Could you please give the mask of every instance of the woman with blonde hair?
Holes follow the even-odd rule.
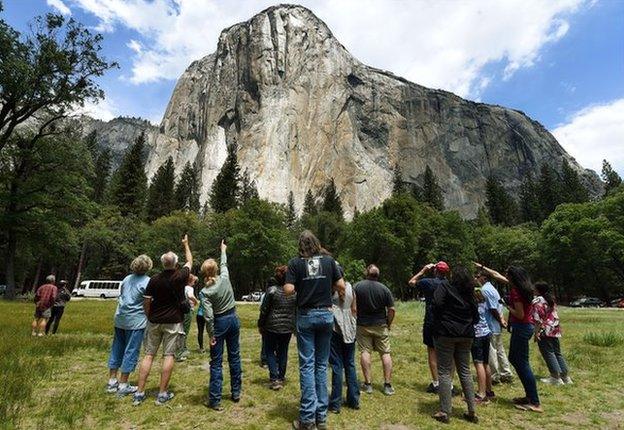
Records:
[[[234,294],[227,265],[226,244],[222,240],[221,245],[220,273],[216,260],[212,259],[205,260],[200,269],[206,285],[200,293],[202,310],[206,323],[206,331],[210,340],[210,372],[209,395],[207,406],[218,411],[224,409],[221,405],[223,374],[222,365],[223,360],[224,344],[227,346],[231,385],[231,398],[235,403],[240,400],[242,380],[242,371],[239,340],[240,332],[240,322],[236,313]]]
[[[147,321],[143,306],[144,294],[150,277],[145,274],[154,267],[150,257],[143,254],[135,258],[130,265],[131,274],[122,281],[118,303],[114,318],[114,337],[108,364],[109,370],[109,381],[106,388],[107,393],[115,393],[119,396],[124,396],[136,392],[137,387],[128,384],[129,375],[136,367]],[[118,370],[121,370],[121,377],[117,380]]]

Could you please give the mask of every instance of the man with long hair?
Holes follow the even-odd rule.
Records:
[[[323,252],[320,242],[312,232],[306,230],[302,232],[299,238],[299,255],[289,261],[284,288],[286,295],[297,293],[297,344],[299,355],[299,366],[301,395],[299,419],[293,422],[293,429],[326,429],[328,404],[327,371],[333,327],[332,292],[336,291],[343,301],[345,290],[345,283],[334,259]]]

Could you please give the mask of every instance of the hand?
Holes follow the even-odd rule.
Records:
[[[426,265],[425,264],[424,269],[427,271],[431,270],[435,267],[435,263],[430,263]]]
[[[220,246],[220,248],[221,252],[225,252],[227,248],[227,246],[224,240],[222,240]]]
[[[188,246],[188,234],[185,234],[182,239],[182,243],[184,246]]]
[[[216,341],[216,337],[213,336],[210,340],[210,346],[213,347],[215,346],[217,342]]]
[[[407,283],[412,287],[416,285],[417,281],[413,279],[409,279],[411,280]]]
[[[501,325],[505,330],[508,326],[508,325],[507,321],[503,320],[501,321]]]

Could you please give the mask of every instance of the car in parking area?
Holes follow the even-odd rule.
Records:
[[[263,294],[261,291],[257,291],[246,295],[243,295],[241,299],[242,301],[251,302],[260,302]]]
[[[592,297],[584,297],[574,301],[569,304],[570,307],[603,307],[605,306],[605,302],[598,298]]]

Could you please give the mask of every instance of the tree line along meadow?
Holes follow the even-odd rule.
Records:
[[[395,167],[392,196],[379,207],[365,212],[356,211],[352,220],[346,222],[335,183],[330,179],[320,194],[307,193],[301,215],[296,212],[292,192],[285,206],[260,199],[248,172],[240,172],[233,145],[203,207],[200,203],[200,185],[196,168],[188,163],[176,180],[171,157],[148,182],[144,169],[146,154],[144,135],[136,139],[127,151],[119,167],[113,172],[111,150],[99,147],[94,133],[84,137],[70,118],[78,105],[104,97],[96,79],[117,65],[101,57],[101,37],[70,18],[51,14],[35,18],[29,35],[22,35],[0,18],[0,200],[0,252],[4,258],[0,277],[7,285],[7,299],[32,290],[50,271],[72,283],[77,279],[123,279],[132,258],[144,252],[155,259],[168,249],[178,250],[182,234],[189,234],[194,253],[201,258],[216,256],[220,239],[227,237],[231,252],[231,274],[238,295],[262,288],[276,266],[296,255],[296,237],[303,228],[311,229],[345,268],[348,281],[360,280],[365,264],[375,262],[381,269],[383,280],[400,300],[414,297],[406,280],[425,263],[442,259],[453,265],[477,261],[501,270],[510,264],[521,264],[536,278],[552,282],[560,298],[566,301],[577,295],[596,295],[606,299],[624,294],[624,188],[620,177],[605,160],[603,167],[604,195],[592,199],[575,170],[564,162],[559,172],[544,164],[538,178],[526,177],[516,201],[493,176],[487,182],[487,204],[474,220],[463,220],[456,211],[444,210],[443,195],[434,172],[427,166],[420,186],[404,183],[399,167]]]

